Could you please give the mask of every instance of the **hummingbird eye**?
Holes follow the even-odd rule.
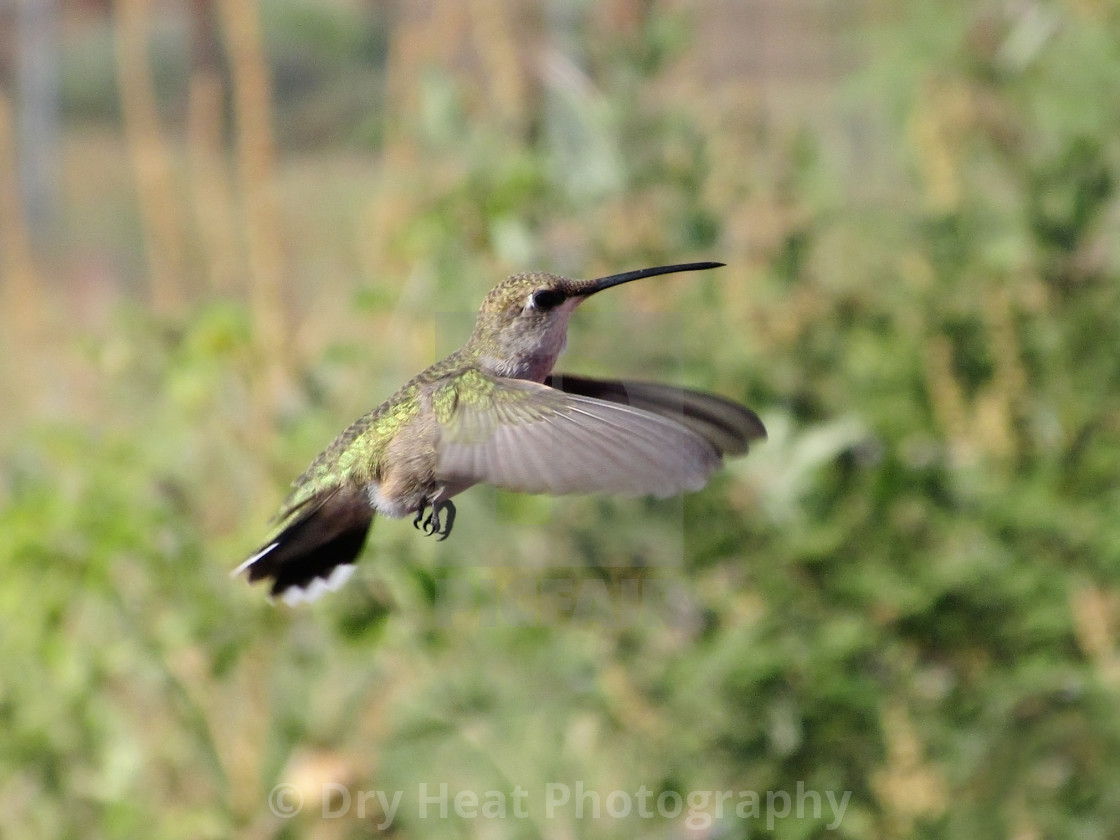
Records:
[[[554,289],[543,289],[535,292],[531,295],[530,304],[532,308],[543,311],[549,310],[561,304],[565,299],[564,293]]]

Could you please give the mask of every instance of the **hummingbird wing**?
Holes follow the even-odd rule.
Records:
[[[644,409],[557,390],[535,382],[494,377],[477,370],[444,383],[432,393],[432,404],[441,429],[435,474],[438,481],[455,486],[483,482],[513,491],[553,494],[607,492],[665,497],[702,488],[721,461],[719,449],[691,428]]]
[[[663,384],[638,381],[604,380],[566,374],[554,373],[545,379],[545,384],[569,393],[631,406],[658,414],[688,427],[711,443],[723,455],[746,455],[751,441],[767,438],[766,429],[756,413],[748,408],[718,395]]]

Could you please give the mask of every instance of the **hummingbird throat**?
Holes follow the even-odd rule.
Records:
[[[551,372],[559,356],[563,351],[567,342],[568,313],[556,313],[556,317],[543,333],[513,331],[501,337],[502,346],[498,353],[481,352],[478,363],[488,372],[501,377],[542,382]]]

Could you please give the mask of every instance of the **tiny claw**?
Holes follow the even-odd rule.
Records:
[[[443,541],[450,534],[456,514],[456,507],[449,501],[432,501],[422,500],[413,520],[414,527],[422,530],[426,536],[438,536],[438,541]],[[427,517],[423,516],[427,511]]]
[[[443,529],[437,541],[443,541],[450,535],[456,514],[456,509],[454,505],[451,501],[445,501],[440,506],[447,514]]]
[[[437,536],[439,541],[444,540],[450,534],[456,513],[456,508],[450,501],[432,502],[427,517],[423,519],[422,528],[424,533],[429,536]],[[421,513],[429,507],[425,502],[414,521],[414,526],[419,527]]]
[[[434,503],[430,512],[424,523],[424,533],[429,536],[435,535],[440,532],[441,523],[440,518],[440,513],[441,507],[438,503]]]

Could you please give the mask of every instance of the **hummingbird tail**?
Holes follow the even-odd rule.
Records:
[[[337,590],[348,580],[353,571],[355,561],[363,546],[373,518],[373,511],[364,492],[343,488],[334,488],[312,498],[295,510],[283,530],[232,572],[234,576],[246,571],[250,582],[271,580],[270,595],[281,599],[290,606],[313,601],[325,592]]]

